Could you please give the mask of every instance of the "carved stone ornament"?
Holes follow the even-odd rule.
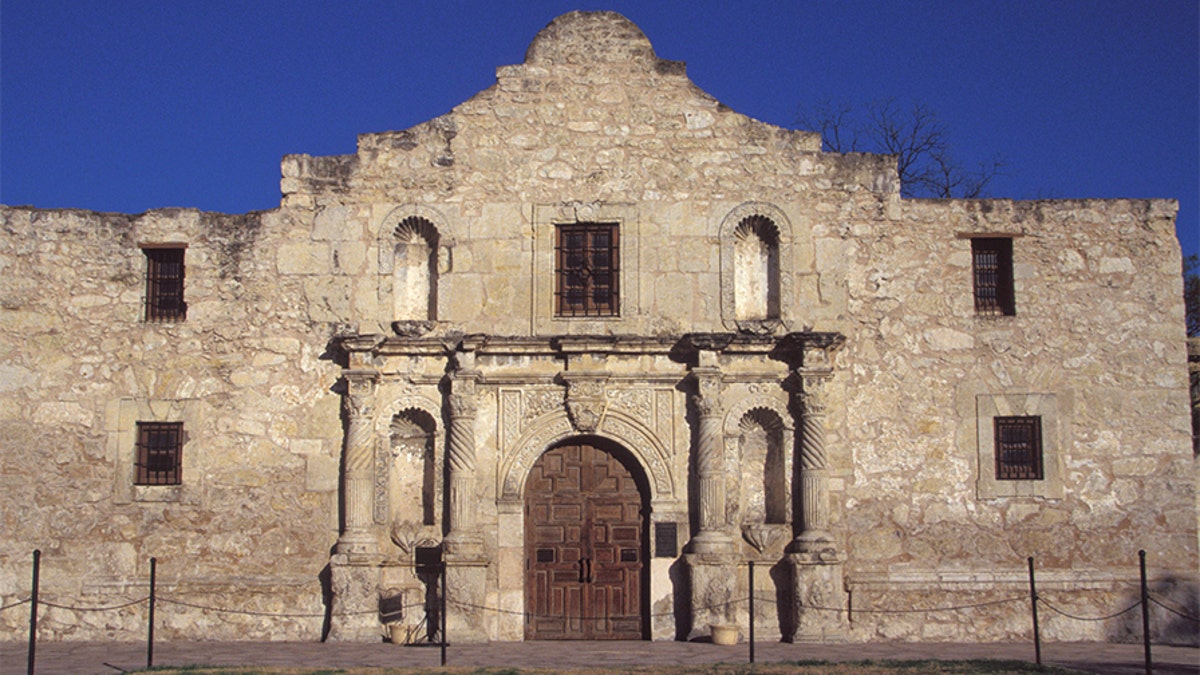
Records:
[[[408,521],[395,521],[390,528],[390,537],[393,543],[406,555],[412,555],[418,547],[436,546],[438,542],[434,536],[431,528],[416,522]]]
[[[348,416],[352,418],[359,417],[368,417],[373,413],[375,388],[375,377],[371,375],[353,374],[347,373],[345,378],[347,387],[343,401],[343,406]]]
[[[452,418],[474,418],[477,412],[477,405],[473,395],[465,394],[450,394],[448,398],[449,405]]]
[[[567,384],[566,406],[568,414],[576,430],[582,433],[590,433],[596,430],[607,408],[607,400],[605,390],[605,381],[608,376],[570,376],[563,374]]]
[[[742,525],[743,539],[753,547],[760,554],[774,547],[786,537],[788,525],[756,523]]]
[[[702,416],[718,415],[722,412],[721,391],[721,378],[719,373],[713,372],[702,372],[698,369],[693,372],[696,388],[691,394],[691,399],[698,413]]]
[[[825,413],[827,404],[826,385],[830,378],[826,372],[816,375],[805,373],[802,376],[803,388],[799,395],[805,414],[820,415]]]

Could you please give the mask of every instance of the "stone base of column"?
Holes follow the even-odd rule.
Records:
[[[447,611],[446,620],[446,636],[450,644],[463,643],[479,643],[489,641],[489,626],[496,625],[495,609],[489,609],[486,590],[488,563],[479,556],[468,557],[462,550],[451,552],[448,548],[445,558],[447,567],[446,572]]]
[[[788,552],[804,555],[811,559],[826,562],[836,562],[838,558],[835,539],[829,532],[817,529],[808,529],[796,537],[788,547]]]
[[[815,642],[846,641],[848,633],[846,598],[843,581],[843,566],[835,554],[830,558],[827,552],[823,554],[792,553],[787,556],[793,569],[794,594],[793,599],[794,623],[794,634],[789,639],[793,642]]]
[[[364,561],[369,558],[373,559],[376,555],[378,544],[377,540],[371,532],[364,530],[362,531],[351,531],[343,532],[336,545],[336,551],[338,555],[348,556],[352,560]]]
[[[483,560],[483,541],[482,536],[472,533],[460,532],[450,532],[443,540],[442,545],[443,554],[446,559],[468,562]]]
[[[379,642],[382,635],[382,626],[379,616],[379,589],[381,572],[377,561],[352,560],[350,556],[340,553],[332,556],[330,562],[332,600],[330,633],[328,639],[332,641],[361,642]]]
[[[690,553],[698,554],[706,557],[719,556],[732,556],[735,550],[734,541],[727,533],[715,530],[697,533],[690,541],[686,550]]]
[[[739,598],[739,583],[738,566],[732,555],[707,555],[694,553],[683,555],[688,572],[689,606],[686,610],[691,620],[684,625],[688,625],[686,639],[690,640],[710,636],[710,625],[738,625],[744,631],[738,620],[746,615],[745,598]]]

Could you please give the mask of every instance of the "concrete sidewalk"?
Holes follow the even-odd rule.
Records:
[[[700,665],[718,663],[747,663],[748,645],[720,646],[704,642],[533,642],[450,645],[447,650],[449,666],[509,666],[533,668],[561,668],[607,666]],[[403,646],[381,643],[164,642],[155,644],[155,666],[180,665],[275,666],[321,668],[376,667],[438,667],[441,658],[438,646]],[[1034,648],[1030,643],[969,644],[933,643],[796,644],[774,642],[756,644],[757,663],[808,660],[848,661],[873,659],[916,660],[1008,659],[1034,662]],[[47,642],[36,645],[36,673],[60,675],[95,674],[110,675],[146,666],[146,643]],[[1077,643],[1050,643],[1042,645],[1043,663],[1105,674],[1144,673],[1144,658],[1141,644]],[[1153,646],[1154,673],[1200,674],[1200,648]],[[27,645],[22,642],[1,642],[0,647],[0,675],[17,675],[27,672]]]

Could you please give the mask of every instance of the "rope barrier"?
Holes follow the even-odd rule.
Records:
[[[158,601],[204,611],[266,617],[291,618],[322,618],[326,616],[326,612],[310,613],[269,612],[264,611],[219,607],[194,603],[159,595]],[[929,608],[883,609],[852,608],[856,614],[914,614],[959,611],[1028,600],[1020,595],[1004,599],[959,605]],[[516,616],[521,616],[527,620],[534,618],[562,620],[584,620],[580,618],[564,615],[544,615],[473,604],[451,599],[450,603],[458,607]],[[113,611],[144,603],[150,599],[146,597],[111,606],[86,607],[66,605],[39,599],[39,605],[65,610],[86,612]],[[1139,601],[1122,610],[1111,614],[1095,617],[1079,616],[1066,611],[1039,597],[1038,602],[1052,611],[1069,618],[1082,621],[1104,621],[1126,614],[1141,605]],[[693,613],[716,611],[748,603],[746,599],[729,601],[694,609]],[[1152,596],[1151,602],[1171,613],[1193,622],[1200,622],[1198,618],[1165,604]],[[800,607],[809,610],[839,612],[847,611],[847,607],[832,607],[801,603]],[[30,599],[24,599],[8,605],[0,606],[0,612],[30,603]],[[773,605],[780,604],[776,599],[755,594],[755,601]],[[378,610],[343,612],[336,614],[342,616],[377,614]],[[426,602],[400,606],[401,611],[426,608]],[[667,618],[675,616],[674,612],[651,613],[650,618]],[[609,619],[597,618],[592,620],[600,621]]]
[[[1098,617],[1084,617],[1071,614],[1054,606],[1039,596],[1037,600],[1040,604],[1045,606],[1052,611],[1072,619],[1083,621],[1102,621],[1112,619],[1127,613],[1142,605],[1140,600],[1123,610],[1112,614]]]
[[[820,611],[884,615],[927,614],[967,610],[1019,602],[1027,602],[1029,598],[1023,595],[994,600],[957,605],[926,608],[883,609],[848,607],[830,607],[800,602],[797,609]],[[157,601],[203,611],[261,617],[288,618],[325,618],[331,612],[274,612],[245,609],[236,609],[200,604],[163,596],[156,596]],[[587,617],[560,615],[543,615],[464,602],[450,598],[448,602],[456,607],[522,617],[527,621],[534,619],[605,622],[612,621],[614,617]],[[718,612],[753,602],[777,606],[782,603],[775,597],[754,592],[751,596],[691,609],[693,617],[708,612]],[[38,599],[37,605],[70,611],[89,612],[116,611],[151,601],[150,595],[133,600],[110,606],[74,606]],[[1090,617],[1073,614],[1058,607],[1038,595],[1035,602],[1060,615],[1074,620],[1093,622],[1105,621],[1124,615],[1143,605],[1144,601],[1140,600],[1120,611],[1102,616]],[[334,616],[394,615],[418,609],[430,609],[429,600],[402,605],[385,613],[380,609],[344,612],[336,612]],[[1149,595],[1148,600],[1170,613],[1192,622],[1200,623],[1200,619]],[[32,598],[26,598],[0,607],[0,613],[31,603]],[[676,616],[674,610],[647,614],[646,619],[670,618]]]
[[[1028,599],[1020,595],[1010,598],[963,605],[931,608],[887,609],[867,609],[853,608],[854,614],[905,614],[928,613],[947,611],[956,611],[1003,604],[1018,601],[1024,602]],[[835,611],[840,612],[849,610],[845,607],[827,607],[801,603],[800,608],[823,611]],[[764,601],[774,603],[771,599]]]
[[[39,599],[38,604],[58,609],[83,612],[104,611],[112,611],[122,609],[149,601],[149,595],[145,597],[118,605],[102,607],[80,607],[57,604],[49,601]]]
[[[305,613],[267,612],[254,610],[234,609],[202,605],[174,599],[158,595],[157,601],[204,611],[211,611],[221,613],[239,614],[253,616],[287,618],[322,618],[326,616],[326,612],[316,613]],[[378,609],[368,611],[344,612],[335,613],[335,616],[344,616],[378,614]],[[402,607],[405,609],[425,606],[422,604]]]
[[[0,606],[0,612],[20,606],[29,603],[31,599],[27,598],[9,605]]]
[[[530,612],[525,612],[478,605],[450,599],[449,604],[462,608],[474,609],[508,615],[521,616],[528,620],[535,618],[542,619],[581,621],[610,621],[613,617],[595,617],[587,619],[575,616],[548,614],[537,614]],[[697,608],[696,612],[710,611],[746,603],[748,600],[733,600],[728,602]],[[649,618],[663,618],[676,616],[673,612],[650,613]],[[640,618],[641,614],[633,615]]]
[[[1024,596],[1015,596],[1005,599],[962,605],[921,609],[900,609],[896,610],[878,609],[854,609],[854,613],[891,614],[931,613],[946,611],[956,611],[997,605],[1026,600]],[[521,616],[528,620],[532,618],[562,620],[585,620],[580,617],[561,615],[545,615],[473,604],[451,599],[450,604],[460,607],[516,616]],[[739,599],[692,609],[693,614],[719,610],[748,603],[748,599]],[[828,607],[802,603],[801,608],[822,611],[842,612],[847,611],[847,607]],[[650,618],[667,618],[675,616],[674,612],[650,613]],[[778,605],[776,600],[755,595],[755,601]],[[589,620],[599,621],[608,620],[602,617]]]
[[[1171,613],[1193,622],[1200,623],[1200,618],[1192,616],[1180,610],[1177,610],[1167,605],[1160,601],[1155,597],[1151,595],[1150,600],[1155,604]]]

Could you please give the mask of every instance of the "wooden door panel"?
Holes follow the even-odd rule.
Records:
[[[639,639],[643,637],[641,585],[642,574],[643,498],[631,472],[614,455],[588,445],[559,446],[543,455],[535,464],[526,483],[526,605],[531,614],[527,621],[527,639]]]

